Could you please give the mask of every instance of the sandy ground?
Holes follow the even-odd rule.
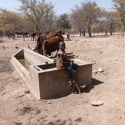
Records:
[[[22,81],[10,62],[11,56],[23,48],[27,48],[28,43],[32,47],[34,47],[36,43],[31,41],[28,37],[24,42],[22,38],[15,38],[15,40],[10,40],[6,37],[2,38],[3,42],[0,42],[0,125],[125,125],[125,79],[125,37],[116,35],[110,36],[106,36],[99,34],[92,37],[92,38],[80,36],[71,37],[71,40],[69,41],[65,38],[66,48],[67,46],[66,52],[73,52],[76,58],[87,61],[91,61],[93,65],[93,71],[101,68],[105,71],[102,73],[98,72],[97,74],[93,73],[93,80],[90,91],[83,90],[82,94],[70,94],[66,96],[60,98],[54,99],[50,99],[51,104],[47,104],[47,100],[41,100],[39,101],[35,99],[31,93],[26,93],[23,91],[27,90],[27,87],[23,81]],[[105,104],[95,107],[90,104],[95,100],[100,100]],[[20,47],[17,50],[16,46]]]

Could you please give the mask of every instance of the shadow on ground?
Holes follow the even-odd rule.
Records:
[[[82,85],[84,86],[80,86],[80,89],[81,93],[89,93],[91,90],[92,89],[97,85],[99,85],[105,83],[96,79],[92,78],[92,84],[86,85],[88,86]],[[73,93],[72,92],[70,89],[68,92],[66,92],[53,96],[49,98],[45,98],[48,99],[56,99],[64,97],[69,95]],[[75,86],[74,90],[74,94],[79,94],[78,90]]]
[[[99,85],[105,83],[96,79],[92,78],[92,84],[85,86],[87,87],[82,87],[81,85],[81,92],[84,93],[84,92],[89,93],[91,90],[92,89],[97,85]]]

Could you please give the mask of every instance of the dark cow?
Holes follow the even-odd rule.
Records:
[[[23,40],[25,41],[25,37],[29,35],[29,33],[27,32],[16,32],[14,33],[18,36],[23,36]]]
[[[38,37],[36,46],[34,50],[35,52],[37,49],[38,53],[42,53],[42,48],[41,50],[43,42],[43,41],[56,36],[60,36],[64,41],[64,39],[61,33],[59,32],[50,33],[46,32],[45,34]]]
[[[34,42],[34,38],[39,35],[38,34],[37,32],[32,32],[30,33],[31,37],[31,41],[32,41],[32,38]]]
[[[25,37],[28,37],[29,33],[28,32],[24,32],[22,33],[23,37],[24,42],[25,41]]]
[[[19,36],[23,35],[23,32],[15,32],[15,35]]]

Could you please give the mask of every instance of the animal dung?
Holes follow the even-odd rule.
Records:
[[[17,46],[15,46],[15,49],[19,49],[19,47]]]
[[[96,100],[91,103],[93,106],[100,106],[104,104],[103,102]]]
[[[5,49],[5,46],[3,44],[3,49]]]

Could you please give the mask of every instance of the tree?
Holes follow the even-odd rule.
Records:
[[[35,0],[17,0],[21,2],[22,6],[19,7],[21,8],[17,9],[22,12],[23,16],[28,20],[26,21],[32,22],[36,27],[36,29],[37,33],[39,29],[39,25],[41,21],[42,20],[46,21],[50,19],[48,18],[51,17],[53,15],[54,11],[53,12],[54,5],[50,2],[51,3],[46,3],[45,0],[42,0],[42,2]]]
[[[116,22],[116,16],[115,12],[107,12],[106,15],[106,21],[108,25],[108,28],[110,32],[110,35],[112,35],[112,33],[114,30],[114,26]]]
[[[92,25],[94,25],[99,19],[100,18],[102,17],[102,9],[100,7],[99,8],[95,2],[88,1],[86,2],[82,2],[80,7],[75,6],[77,7],[74,9],[72,9],[72,13],[71,15],[72,19],[72,23],[73,21],[77,27],[78,30],[79,28],[80,34],[80,36],[82,32],[84,36],[85,34],[85,30],[87,29],[89,36],[90,38],[91,36],[91,29]]]
[[[82,33],[83,36],[85,36],[85,29],[86,31],[85,20],[84,15],[82,9],[81,9],[77,6],[75,6],[75,9],[70,9],[72,10],[72,14],[70,16],[72,24],[74,29],[78,30],[80,33],[80,37]]]
[[[121,21],[121,24],[122,22],[124,29],[124,33],[125,31],[125,0],[114,0],[112,1],[113,3],[114,8],[117,12],[117,16],[118,15]]]
[[[60,16],[58,20],[57,18],[57,27],[62,28],[64,31],[65,33],[65,29],[70,29],[71,27],[70,22],[68,18],[68,15],[67,14],[63,14],[61,15]]]
[[[95,2],[88,1],[87,3],[85,2],[81,3],[82,8],[81,6],[81,8],[83,12],[83,17],[85,20],[85,24],[90,38],[91,36],[91,26],[100,18],[98,17],[102,17],[101,16],[102,11],[101,8],[99,8]]]
[[[11,32],[15,32],[14,31],[19,25],[21,20],[21,16],[17,13],[10,11],[9,11],[5,9],[2,9],[1,7],[0,12],[0,21],[1,25],[0,30],[5,31],[5,30],[9,30],[10,31],[11,29]]]

